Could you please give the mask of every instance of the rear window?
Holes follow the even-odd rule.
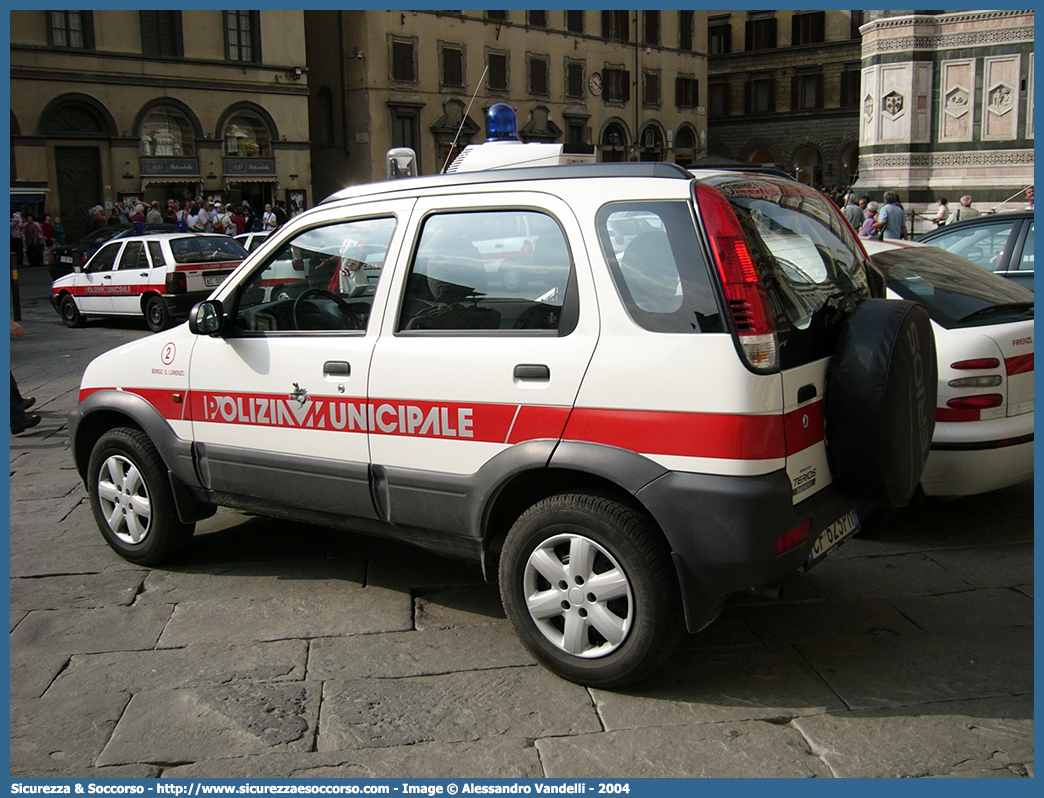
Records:
[[[947,329],[1007,322],[1032,316],[1034,294],[1010,281],[985,271],[978,265],[935,246],[894,248],[872,255],[872,260],[886,276],[889,288],[905,299],[916,301],[925,306],[933,320]]]
[[[241,260],[247,256],[247,251],[237,242],[226,236],[193,236],[181,238],[171,239],[170,245],[174,260],[178,264],[222,262],[226,261]]]
[[[708,181],[728,200],[740,223],[752,258],[766,288],[779,337],[781,368],[787,368],[833,354],[837,323],[848,316],[860,299],[871,296],[864,252],[839,211],[819,192],[794,181],[761,177],[729,176]]]

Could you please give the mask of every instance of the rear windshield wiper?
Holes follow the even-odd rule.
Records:
[[[1031,316],[1035,303],[1028,301],[1016,302],[990,305],[979,309],[961,318],[959,323],[964,323],[979,318],[992,315],[1003,314],[1022,314],[1028,312]]]

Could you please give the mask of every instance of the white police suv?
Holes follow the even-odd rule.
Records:
[[[87,368],[70,424],[72,450],[102,533],[112,548],[133,563],[154,564],[174,558],[217,505],[407,540],[423,548],[480,561],[489,580],[499,579],[506,614],[533,655],[562,677],[589,685],[619,686],[643,676],[667,657],[685,629],[695,633],[716,618],[728,594],[764,586],[813,563],[858,528],[860,510],[872,503],[904,505],[917,486],[932,435],[936,397],[934,347],[928,314],[915,303],[884,299],[884,284],[841,214],[816,191],[787,179],[723,171],[691,172],[662,162],[496,169],[393,180],[343,191],[274,232],[182,326],[102,355]],[[309,285],[291,295],[274,294],[268,285],[274,265],[290,261]],[[530,247],[496,247],[497,234],[516,241],[519,227],[540,232]],[[637,217],[645,222],[621,250],[613,232]],[[511,258],[519,274],[505,281],[504,259]]]
[[[227,236],[195,233],[165,233],[120,238],[101,246],[83,266],[75,265],[73,273],[59,277],[52,285],[50,301],[65,325],[72,328],[83,327],[88,316],[143,316],[153,332],[166,330],[178,319],[185,319],[193,305],[210,295],[248,254],[242,245]]]

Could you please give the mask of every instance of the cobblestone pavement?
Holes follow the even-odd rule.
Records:
[[[165,568],[134,567],[109,550],[97,531],[68,451],[66,422],[85,363],[103,350],[147,334],[144,323],[93,321],[83,330],[66,330],[46,300],[47,274],[22,269],[22,309],[27,338],[12,342],[12,367],[25,395],[36,395],[43,423],[11,440],[11,770],[13,776],[146,777],[471,777],[1033,776],[1033,496],[1031,483],[981,497],[909,508],[873,535],[854,539],[812,571],[790,579],[779,601],[738,595],[710,628],[688,640],[662,673],[638,689],[613,693],[569,684],[534,664],[507,626],[495,587],[484,585],[476,568],[394,543],[224,511],[200,524],[188,554]]]

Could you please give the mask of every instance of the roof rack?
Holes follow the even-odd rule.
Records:
[[[604,163],[492,169],[473,172],[463,172],[383,181],[346,188],[336,192],[323,200],[321,204],[339,200],[356,198],[370,195],[398,193],[445,186],[464,185],[558,179],[632,177],[672,178],[691,180],[692,176],[687,170],[676,164],[664,162],[625,162],[621,163]]]

